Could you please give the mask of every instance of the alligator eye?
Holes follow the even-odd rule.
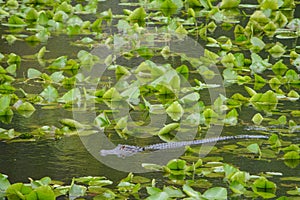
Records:
[[[124,149],[125,147],[125,145],[123,145],[122,144],[121,149]]]

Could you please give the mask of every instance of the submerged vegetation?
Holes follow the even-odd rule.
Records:
[[[123,8],[121,12],[117,9],[102,10],[103,2],[98,0],[26,0],[22,1],[12,0],[0,1],[1,42],[0,53],[0,140],[7,143],[18,142],[33,142],[40,139],[55,139],[76,134],[79,129],[84,135],[95,134],[100,130],[112,138],[130,139],[154,136],[166,142],[176,139],[176,133],[187,138],[202,138],[207,135],[210,128],[216,126],[230,128],[243,127],[243,130],[270,136],[268,141],[243,141],[214,147],[210,157],[199,158],[199,147],[186,147],[186,153],[179,158],[171,160],[165,165],[142,163],[144,168],[164,175],[163,181],[156,180],[130,174],[118,183],[114,183],[105,177],[75,177],[70,185],[45,177],[39,180],[30,179],[30,183],[10,183],[6,175],[0,173],[0,199],[54,199],[59,196],[74,198],[113,199],[139,198],[156,199],[202,199],[255,198],[300,199],[298,170],[300,158],[299,134],[300,130],[299,78],[300,64],[300,19],[295,17],[299,9],[299,0],[255,0],[248,4],[243,1],[221,0],[142,0],[130,2],[121,0],[117,6]],[[224,161],[223,152],[239,158],[238,156],[266,165],[256,175]],[[285,176],[282,171],[276,172],[269,171],[267,165],[274,162],[284,163],[286,169],[294,170],[295,177]],[[38,117],[46,110],[61,111],[68,114],[47,116]],[[83,120],[77,116],[91,112],[95,113],[94,118]],[[15,128],[24,121],[34,121],[34,125],[24,128]],[[240,133],[227,131],[227,134],[235,135]],[[75,118],[70,117],[72,111]]]

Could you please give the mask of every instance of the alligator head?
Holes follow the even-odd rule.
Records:
[[[101,156],[113,155],[117,155],[119,157],[126,157],[131,156],[139,152],[142,152],[144,149],[141,147],[129,145],[119,144],[113,149],[108,150],[104,150],[104,149],[100,151]]]

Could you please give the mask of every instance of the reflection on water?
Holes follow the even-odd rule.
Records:
[[[29,177],[35,179],[39,179],[45,176],[49,176],[54,180],[60,180],[70,184],[72,177],[89,176],[104,176],[116,183],[121,179],[127,176],[127,172],[121,172],[104,165],[92,156],[89,153],[83,145],[79,137],[75,136],[65,137],[59,140],[44,140],[32,143],[0,143],[1,154],[0,155],[0,172],[8,175],[11,182],[16,182],[18,181],[27,182]],[[232,153],[218,153],[212,152],[207,156],[222,156],[224,163],[232,164],[240,169],[248,172],[251,174],[258,174],[264,172],[278,172],[282,173],[284,177],[292,177],[298,174],[298,167],[293,169],[286,166],[282,160],[272,159],[272,162],[244,157],[233,151]],[[148,173],[143,175],[149,178],[156,178],[158,184],[162,184],[161,175],[160,173]],[[241,126],[237,127],[225,128],[224,132],[228,134],[237,131],[242,132],[244,127]],[[238,141],[225,141],[215,145],[218,147],[225,145],[236,144]],[[278,193],[285,194],[285,187],[281,188],[278,188]],[[280,181],[279,177],[273,177],[272,181]],[[246,134],[255,134],[255,131],[250,131]],[[123,158],[119,158],[119,162],[123,162]]]
[[[11,182],[22,181],[27,181],[28,177],[38,179],[45,176],[49,176],[53,179],[70,182],[73,177],[85,176],[89,175],[94,176],[105,176],[114,181],[117,181],[126,176],[127,172],[121,172],[110,168],[104,165],[92,156],[86,149],[79,138],[75,136],[63,138],[59,140],[44,140],[31,143],[4,143],[0,142],[0,172],[8,175]],[[72,113],[62,108],[48,109],[50,110],[37,108],[31,117],[27,119],[17,114],[14,115],[11,124],[0,124],[0,128],[13,128],[17,131],[23,132],[30,131],[35,127],[46,125],[53,126],[59,126],[58,120],[64,118],[72,118]],[[269,162],[256,160],[240,157],[234,154],[222,153],[220,156],[224,157],[224,162],[231,163],[241,169],[254,174],[267,171],[282,172],[284,176],[293,176],[297,175],[298,171],[287,167],[282,160]],[[45,54],[46,59],[52,59],[62,55],[67,55],[71,58],[76,57],[77,52],[83,48],[70,45],[70,41],[74,41],[75,39],[65,35],[50,38],[45,47],[50,51]],[[13,45],[8,45],[4,39],[0,39],[0,53],[8,53],[14,52],[19,55],[31,55],[37,53],[43,45],[31,46],[28,44],[17,40]],[[112,0],[99,3],[99,13],[111,8],[114,14],[123,12],[123,7],[117,5],[120,0]],[[39,62],[28,59],[23,59],[21,70],[18,70],[18,77],[25,77],[28,68],[39,68]],[[244,108],[240,113],[241,119],[249,122],[256,111],[251,108]],[[279,105],[280,110],[287,109],[300,109],[299,101],[297,102],[285,102],[285,105]],[[237,133],[250,134],[256,134],[255,131],[245,133],[244,127],[239,128],[235,127],[231,129],[225,127],[225,131]],[[43,88],[31,87],[25,85],[21,87],[28,93],[39,94]],[[234,87],[228,87],[227,92],[228,96],[241,91],[235,84]],[[201,94],[201,100],[205,102],[210,101],[209,96],[204,90]],[[215,31],[214,36],[224,35],[224,30],[220,28]],[[300,17],[299,6],[295,12],[295,17]],[[4,33],[3,27],[0,27],[0,34]],[[232,141],[228,143],[234,144],[236,141]],[[153,174],[146,175],[153,177]],[[191,47],[191,53],[194,51]],[[149,143],[153,143],[153,139]],[[125,141],[117,141],[122,143]],[[298,39],[298,46],[300,41]],[[134,66],[138,65],[134,63]]]
[[[38,179],[45,176],[49,176],[53,179],[65,181],[70,181],[74,177],[84,176],[88,175],[95,176],[105,176],[112,180],[118,180],[122,177],[126,177],[127,173],[117,171],[106,167],[88,153],[78,136],[73,136],[71,137],[66,137],[57,141],[51,140],[45,140],[32,143],[0,143],[1,154],[0,155],[0,172],[8,175],[11,182],[20,181],[27,181],[28,177],[35,179]]]
[[[42,126],[54,126],[58,127],[60,126],[59,121],[59,119],[66,118],[72,118],[72,112],[70,111],[66,111],[65,109],[56,107],[49,109],[45,109],[41,107],[37,106],[35,106],[36,110],[29,118],[24,118],[26,117],[19,115],[16,111],[10,123],[6,124],[0,122],[0,126],[1,128],[10,129],[12,128],[19,132],[28,132],[33,130]]]

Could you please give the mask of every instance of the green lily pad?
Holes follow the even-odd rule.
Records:
[[[200,1],[198,0],[188,0],[185,2],[187,6],[193,8],[198,7],[202,7],[202,5]]]
[[[180,74],[185,78],[188,79],[189,74],[189,70],[187,66],[186,65],[182,65],[178,67],[177,66],[176,71]]]
[[[261,155],[261,151],[259,145],[256,143],[252,144],[251,144],[247,146],[247,149],[252,153]]]
[[[259,52],[259,51],[263,50],[264,46],[265,48],[265,44],[260,38],[254,37],[252,37],[251,40],[250,39],[252,45],[251,50],[255,52]]]
[[[227,199],[227,192],[226,188],[222,187],[214,187],[212,188],[211,188],[205,191],[202,196],[203,197],[207,199],[223,200]]]
[[[284,155],[284,159],[287,160],[299,160],[300,159],[300,155],[299,152],[295,151],[290,151],[285,154]]]
[[[123,66],[118,65],[115,71],[115,74],[118,76],[129,75],[130,73],[128,69],[127,69]]]
[[[53,200],[57,197],[56,196],[54,192],[50,186],[46,185],[42,185],[42,186],[35,188],[35,190],[34,190],[36,194],[37,195],[32,195],[37,197],[37,199]]]
[[[182,107],[179,102],[176,101],[172,103],[166,110],[167,114],[175,121],[181,120],[180,119],[182,116],[184,112],[183,108]]]
[[[3,25],[10,27],[23,27],[27,26],[26,22],[21,18],[15,15],[13,15],[8,19],[8,23],[7,24],[3,23]]]
[[[141,26],[144,26],[145,22],[145,18],[147,17],[147,13],[146,13],[144,8],[142,7],[138,8],[137,8],[129,15],[129,19],[131,23],[137,23]]]
[[[11,185],[7,188],[6,193],[6,195],[8,199],[25,199],[25,196],[32,192],[32,188],[23,184],[24,183],[15,183]]]
[[[57,100],[58,96],[58,91],[52,86],[50,85],[46,87],[40,94],[46,101],[51,102],[55,102]],[[31,77],[32,75],[34,76],[38,74],[39,73],[33,72],[33,75],[31,72]]]
[[[112,183],[112,181],[108,180],[104,177],[102,176],[87,176],[83,177],[75,178],[74,181],[78,183],[82,183],[86,184],[90,186],[100,186],[111,185]]]
[[[8,55],[8,59],[7,62],[9,65],[16,64],[18,68],[20,65],[21,61],[21,57],[20,56],[15,54],[16,53],[11,53]]]
[[[292,195],[298,195],[299,197],[300,193],[300,188],[295,188],[297,189],[287,191],[287,194]],[[297,178],[295,177],[294,177],[292,178]],[[283,198],[283,200],[284,200],[284,199]]]
[[[35,78],[39,78],[42,74],[39,70],[33,68],[29,68],[27,72],[27,77],[31,79]]]
[[[238,76],[237,72],[235,70],[228,68],[224,70],[223,73],[224,80],[228,82],[235,82],[237,80]]]
[[[13,35],[6,35],[5,38],[7,42],[11,45],[17,40],[17,37]]]
[[[255,123],[253,124],[260,125],[263,120],[264,119],[260,113],[256,113],[252,118],[252,121]]]
[[[92,23],[90,27],[91,27],[91,29],[95,32],[101,33],[102,29],[102,25],[103,19],[101,18],[96,19],[93,23]],[[80,25],[78,28],[80,29]]]
[[[291,90],[287,95],[290,99],[291,101],[295,101],[299,99],[300,97],[300,96],[295,90]]]
[[[158,134],[161,135],[167,134],[176,129],[180,127],[180,124],[178,123],[172,123],[165,125],[159,132]]]
[[[142,57],[147,60],[151,59],[154,55],[154,53],[152,49],[147,47],[142,47],[136,50],[138,54]]]
[[[113,101],[117,101],[121,100],[122,97],[121,96],[117,89],[114,87],[112,87],[103,94],[103,99],[105,99]]]
[[[205,112],[204,110],[203,114],[205,118],[205,119],[210,120],[208,119],[218,118],[219,115],[212,109],[208,108],[209,109],[205,109]]]
[[[128,89],[124,90],[121,94],[121,96],[127,99],[127,102],[130,102],[132,104],[137,105],[139,102],[140,91],[138,87],[138,86],[133,85],[133,86],[132,85],[128,86]]]
[[[3,95],[0,99],[0,110],[4,110],[8,108],[9,108],[11,100],[11,97],[8,95]]]
[[[3,110],[0,110],[0,115],[1,119],[5,122],[10,122],[10,120],[11,120],[14,113],[13,113],[12,109],[8,108],[7,108]]]
[[[253,182],[252,189],[255,193],[264,198],[272,198],[276,196],[275,194],[276,190],[276,184],[272,182],[267,180],[266,178],[262,177]]]
[[[272,71],[273,71],[275,75],[281,75],[281,76],[285,74],[285,73],[288,69],[288,68],[283,62],[283,60],[279,60],[279,61],[275,63],[272,67]]]
[[[163,2],[160,7],[161,10],[164,15],[169,17],[170,16],[176,13],[177,9],[177,5],[171,0],[167,0]]]
[[[80,88],[74,88],[70,90],[61,97],[58,99],[56,99],[60,102],[67,103],[74,102],[80,99],[81,97],[81,93],[79,89]]]
[[[84,127],[81,123],[76,121],[77,120],[69,119],[65,118],[67,119],[62,119],[59,121],[62,125],[67,126],[73,129],[78,129],[76,128],[80,129]]]
[[[35,110],[34,106],[30,103],[29,102],[25,102],[23,103],[16,108],[19,113],[20,114],[25,117],[28,118],[32,115]]]
[[[277,27],[283,27],[287,25],[288,21],[287,17],[281,12],[276,12],[275,19],[274,18],[275,23],[279,26]]]
[[[200,97],[199,93],[194,92],[189,94],[188,94],[180,99],[180,103],[181,102],[184,104],[188,104],[196,102],[200,99]]]
[[[235,60],[235,62],[234,63],[236,67],[244,67],[245,62],[245,58],[243,53],[236,53],[234,54]]]
[[[273,77],[271,80],[270,78],[269,85],[270,86],[272,90],[277,91],[279,91],[279,89],[281,85],[283,82],[278,79],[277,77]]]
[[[95,119],[95,124],[100,127],[105,127],[111,124],[111,123],[108,117],[103,113],[99,114]]]
[[[284,152],[294,151],[299,152],[300,151],[300,147],[298,145],[292,144],[290,145],[289,146],[282,149]]]
[[[258,93],[253,95],[250,99],[249,101],[259,110],[264,110],[262,111],[270,112],[270,111],[275,109],[277,105],[278,101],[276,94],[273,91],[269,90],[268,91],[262,94],[263,93]]]
[[[146,187],[147,191],[147,192],[150,196],[146,199],[150,200],[161,199],[176,198],[184,197],[184,195],[180,190],[173,187],[164,187],[163,190],[158,189],[160,188],[150,187]]]
[[[16,88],[8,84],[1,84],[0,87],[0,93],[3,94],[11,94],[15,92]]]
[[[61,56],[57,58],[50,64],[49,68],[52,69],[61,69],[65,67],[67,62],[67,56]]]
[[[8,176],[4,174],[1,174],[0,172],[0,198],[2,194],[3,196],[4,194],[3,195],[2,191],[6,191],[9,186],[11,185],[8,179],[7,178]]]
[[[178,159],[174,159],[174,160],[169,161],[167,165],[168,168],[172,170],[184,170],[186,166],[186,161]]]
[[[263,28],[263,29],[268,36],[272,36],[274,35],[277,28],[276,24],[272,21],[268,22]]]
[[[32,8],[30,8],[28,12],[27,12],[25,17],[26,21],[30,21],[33,22],[37,20],[38,18],[38,13],[36,9]]]
[[[285,52],[286,51],[281,44],[277,43],[272,47],[272,48],[267,51],[275,58],[278,58],[282,56]]]
[[[284,160],[284,164],[289,167],[293,169],[297,167],[299,165],[300,161],[299,159],[286,159],[288,160]]]
[[[82,196],[84,196],[87,189],[85,186],[74,184],[74,182],[72,182],[69,192],[69,196],[73,197],[74,198]]]
[[[230,53],[226,55],[222,58],[221,62],[224,66],[228,68],[232,68],[234,66],[236,57],[231,53]]]
[[[269,64],[267,59],[262,59],[258,54],[254,53],[251,54],[252,65],[251,63],[250,68],[253,74],[254,73],[261,73],[265,71],[271,64],[270,63]]]
[[[185,184],[184,186],[183,184],[183,190],[188,196],[196,199],[200,199],[201,193],[197,191],[196,191],[191,187],[189,185]]]
[[[38,24],[45,25],[47,25],[49,20],[49,19],[45,11],[41,11],[38,15],[37,20]]]
[[[184,25],[182,25],[178,26],[178,27],[175,31],[175,32],[180,39],[183,39],[188,33],[188,31],[182,26]]]
[[[243,194],[247,191],[244,186],[240,183],[236,182],[232,182],[231,184],[230,182],[230,188],[234,193],[239,194]]]
[[[294,117],[300,117],[300,110],[293,110],[292,112],[291,110],[291,115]]]
[[[235,1],[233,0],[222,0],[220,7],[222,9],[228,9],[235,8],[239,5],[241,1],[239,0]]]
[[[266,9],[277,10],[279,7],[279,3],[280,1],[282,5],[283,2],[282,1],[272,0],[263,0],[260,4],[261,9],[265,10]]]
[[[63,74],[63,71],[60,71],[52,73],[50,77],[53,82],[58,83],[62,81],[65,77]]]
[[[128,116],[126,116],[121,118],[117,121],[117,122],[114,128],[117,129],[122,130],[126,128],[127,126]]]

